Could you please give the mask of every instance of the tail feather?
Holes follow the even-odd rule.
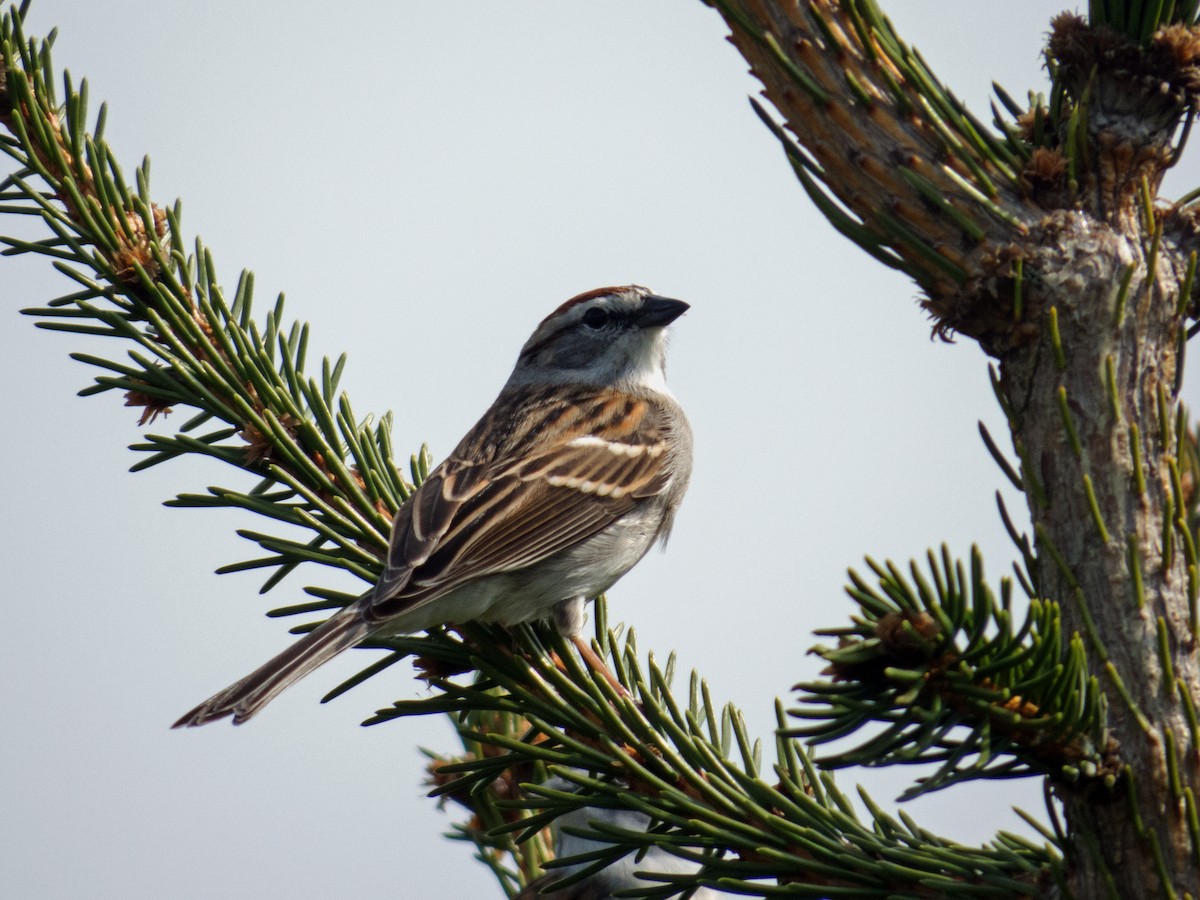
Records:
[[[240,724],[248,720],[286,688],[343,651],[361,642],[370,633],[370,627],[363,619],[356,605],[341,611],[310,633],[296,640],[293,644],[250,674],[209,698],[175,722],[173,728],[198,726],[232,715],[234,724]]]

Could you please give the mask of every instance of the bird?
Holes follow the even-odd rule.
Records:
[[[614,892],[636,888],[663,887],[663,882],[654,875],[690,875],[700,870],[700,864],[672,854],[652,843],[643,851],[631,851],[615,860],[609,865],[573,884],[555,890],[554,884],[594,864],[594,857],[583,862],[556,867],[525,885],[513,900],[609,900]],[[581,807],[561,815],[551,823],[555,859],[595,854],[612,846],[598,837],[588,836],[588,832],[596,833],[594,825],[598,824],[628,832],[646,831],[651,823],[650,817],[640,812],[621,808]],[[698,885],[689,894],[680,893],[694,900],[716,900],[718,892]],[[582,789],[561,777],[553,777],[546,784],[558,790],[580,793]]]
[[[396,512],[382,573],[374,587],[247,676],[209,698],[176,721],[174,728],[196,726],[231,716],[235,725],[246,722],[285,689],[341,652],[366,640],[420,632],[439,625],[476,621],[510,625],[550,618],[594,669],[606,670],[580,633],[586,620],[585,603],[609,589],[659,541],[665,544],[691,475],[692,434],[686,415],[665,382],[666,328],[689,309],[689,304],[631,285],[590,290],[568,300],[543,319],[523,346],[508,381],[480,420]]]

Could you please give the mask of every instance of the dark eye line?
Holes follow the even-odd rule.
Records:
[[[609,323],[614,318],[606,311],[598,307],[593,307],[587,310],[580,320],[583,325],[589,328],[598,329]]]

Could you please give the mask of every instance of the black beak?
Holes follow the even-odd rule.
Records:
[[[644,297],[641,307],[636,316],[636,324],[641,327],[663,327],[671,323],[689,309],[689,304],[680,300],[667,298],[649,294]]]

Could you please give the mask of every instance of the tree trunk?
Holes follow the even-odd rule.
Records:
[[[1065,640],[1082,635],[1091,672],[1107,698],[1107,734],[1082,736],[1094,746],[1087,766],[1051,775],[1068,822],[1069,889],[1080,899],[1200,896],[1200,838],[1196,802],[1200,779],[1195,709],[1200,703],[1196,639],[1197,537],[1189,518],[1194,487],[1181,462],[1193,445],[1177,400],[1187,319],[1197,313],[1191,268],[1200,244],[1195,217],[1187,210],[1155,208],[1158,185],[1181,148],[1180,125],[1195,110],[1200,86],[1200,30],[1174,24],[1138,41],[1066,13],[1053,20],[1048,56],[1055,85],[1048,106],[1022,112],[1002,137],[969,116],[866,0],[792,2],[718,0],[735,42],[797,140],[788,153],[803,183],[836,227],[879,259],[912,275],[939,330],[974,337],[1001,365],[1001,384],[1033,523],[1038,593],[1062,604]]]
[[[1010,406],[1014,445],[1022,459],[1037,548],[1039,593],[1060,600],[1067,632],[1083,634],[1095,674],[1109,699],[1109,742],[1101,749],[1110,766],[1077,784],[1057,783],[1073,844],[1074,891],[1077,897],[1168,897],[1163,880],[1180,893],[1198,891],[1196,862],[1187,829],[1184,786],[1197,791],[1196,754],[1178,690],[1200,697],[1189,593],[1197,571],[1181,513],[1188,501],[1178,467],[1177,347],[1183,323],[1175,302],[1187,267],[1178,250],[1163,240],[1150,281],[1147,248],[1127,219],[1110,226],[1080,211],[1049,216],[1036,253],[1046,325],[1039,340],[1002,355],[1002,385]],[[1128,266],[1136,266],[1130,289],[1122,299],[1121,285]]]

